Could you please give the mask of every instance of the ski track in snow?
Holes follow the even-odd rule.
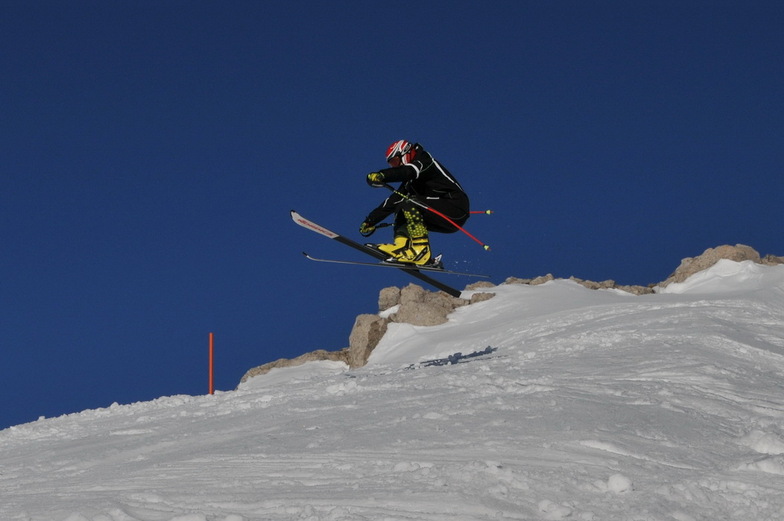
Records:
[[[338,363],[312,363],[254,378],[235,391],[208,396],[175,396],[46,419],[0,431],[0,519],[27,521],[477,520],[691,521],[695,520],[784,520],[784,268],[722,262],[696,279],[656,295],[636,297],[612,291],[589,291],[571,282],[557,281],[540,286],[499,286],[493,299],[457,310],[446,324],[429,328],[392,324],[365,368],[349,371]],[[495,350],[453,365],[416,366],[424,361],[480,351],[489,347]]]

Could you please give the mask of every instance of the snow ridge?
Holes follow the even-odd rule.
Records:
[[[654,295],[635,296],[611,290],[591,291],[570,281],[553,281],[540,286],[504,285],[490,289],[496,298],[456,310],[445,324],[428,328],[393,323],[363,369],[349,371],[341,362],[315,362],[253,378],[234,391],[208,396],[176,396],[82,412],[0,430],[0,519],[22,521],[495,520],[781,520],[784,513],[784,267],[722,261],[714,267]],[[467,360],[462,356],[488,349],[492,350]],[[458,363],[426,364],[451,358]]]

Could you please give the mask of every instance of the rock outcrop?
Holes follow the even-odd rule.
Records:
[[[293,359],[281,359],[255,367],[246,372],[241,379],[240,384],[253,377],[265,374],[275,368],[293,367],[301,365],[307,362],[318,361],[338,361],[348,363],[348,349],[344,349],[339,351],[334,351],[318,350],[304,354]]]
[[[378,301],[379,314],[362,314],[357,317],[349,337],[349,347],[336,351],[317,350],[293,359],[281,359],[249,370],[242,378],[242,382],[254,376],[264,374],[273,368],[296,366],[311,361],[328,360],[345,362],[351,369],[364,366],[373,350],[382,339],[390,323],[407,323],[418,326],[436,326],[447,322],[449,314],[457,308],[491,299],[495,293],[480,290],[495,287],[490,282],[479,282],[465,288],[474,292],[469,299],[455,298],[445,293],[428,291],[418,285],[410,284],[404,288],[388,287],[381,290]],[[734,246],[724,245],[708,249],[696,257],[683,259],[679,267],[663,282],[647,286],[619,285],[612,280],[596,282],[573,277],[569,279],[590,289],[616,289],[639,295],[654,293],[656,287],[664,287],[673,282],[682,282],[695,273],[709,268],[723,258],[739,262],[748,260],[767,265],[784,264],[784,257],[769,255],[763,257],[755,250],[748,246],[739,244]],[[531,279],[508,278],[504,284],[518,284],[539,285],[556,279],[551,273]]]
[[[361,367],[365,365],[374,348],[376,347],[387,330],[388,320],[378,315],[368,314],[361,314],[356,318],[355,323],[349,337],[348,364],[351,368]]]
[[[654,292],[653,286],[625,285],[618,285],[614,280],[608,280],[600,282],[585,280],[573,276],[568,279],[577,283],[589,289],[597,290],[600,289],[615,289],[638,295],[649,294]],[[507,284],[518,284],[539,285],[556,279],[552,274],[549,274],[531,279],[521,279],[514,277],[509,278],[504,282]]]
[[[663,282],[659,286],[664,287],[672,283],[677,283],[682,282],[692,275],[698,272],[709,268],[722,259],[727,259],[739,262],[750,260],[756,263],[771,265],[780,264],[784,263],[784,257],[779,257],[772,255],[768,255],[762,258],[756,250],[746,245],[738,244],[734,246],[728,245],[724,245],[713,248],[709,248],[700,255],[696,257],[684,258],[678,268]]]
[[[356,317],[355,322],[349,337],[349,347],[338,351],[315,351],[293,359],[282,359],[251,369],[242,377],[241,382],[258,375],[264,374],[274,368],[296,366],[309,361],[332,360],[345,362],[351,369],[364,366],[373,350],[378,344],[385,333],[389,323],[408,323],[419,326],[432,326],[445,323],[449,314],[460,307],[492,298],[493,293],[475,293],[470,300],[453,297],[443,292],[432,292],[412,283],[403,288],[391,287],[382,289],[379,295],[379,314],[362,314]],[[493,286],[490,284],[476,287]]]
[[[470,301],[453,297],[442,292],[431,292],[415,284],[411,284],[400,290],[397,302],[393,299],[388,301],[384,305],[398,306],[398,311],[389,315],[389,322],[406,323],[419,326],[430,326],[439,325],[447,322],[447,316],[458,307],[466,306]]]

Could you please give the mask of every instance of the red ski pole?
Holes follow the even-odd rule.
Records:
[[[445,220],[453,226],[464,233],[473,240],[483,247],[486,251],[490,251],[490,246],[484,243],[462,227],[456,223],[450,218],[442,213],[408,196],[398,191],[393,187],[386,183],[382,185],[394,193],[415,204],[437,215]]]

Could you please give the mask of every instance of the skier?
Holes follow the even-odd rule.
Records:
[[[367,175],[367,183],[373,187],[384,187],[391,183],[401,182],[400,187],[396,190],[366,217],[359,230],[364,237],[370,236],[376,229],[377,224],[395,212],[393,244],[368,245],[389,255],[388,261],[414,264],[423,266],[434,263],[431,254],[428,232],[453,233],[459,229],[435,212],[442,213],[461,227],[470,216],[468,196],[453,175],[417,143],[412,144],[405,140],[398,140],[390,145],[386,154],[386,159],[390,167]]]

